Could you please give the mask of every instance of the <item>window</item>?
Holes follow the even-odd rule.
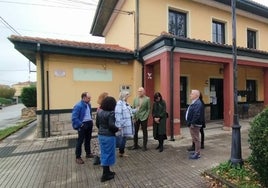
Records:
[[[186,30],[186,13],[178,12],[170,10],[169,11],[169,33],[173,34],[174,35],[181,37],[187,37]]]
[[[256,31],[248,30],[247,31],[247,47],[250,48],[256,49]]]
[[[256,100],[256,80],[246,80],[247,92],[247,102],[255,102]]]
[[[212,25],[213,31],[212,30],[213,34],[213,42],[221,44],[225,44],[225,24],[217,21],[213,21]]]

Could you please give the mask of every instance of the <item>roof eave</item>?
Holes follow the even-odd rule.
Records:
[[[104,37],[103,35],[103,31],[104,31],[106,26],[109,21],[110,18],[113,13],[114,9],[116,6],[119,0],[108,0],[110,1],[104,0],[99,0],[93,21],[90,32],[93,36],[97,36]]]
[[[266,18],[268,18],[268,8],[265,6],[252,1],[246,0],[237,0],[236,4],[236,8],[253,14],[256,15]],[[231,0],[213,0],[215,1],[226,5],[231,6]]]
[[[31,42],[15,40],[11,38],[8,39],[14,44],[15,49],[16,49],[28,59],[35,64],[36,64],[36,57],[38,52],[43,53],[58,54],[67,55],[71,55],[83,57],[107,58],[112,59],[128,60],[132,60],[135,59],[134,54],[133,52],[126,52],[109,50],[101,49],[93,49],[83,48],[68,46],[60,46],[47,44],[36,42]]]

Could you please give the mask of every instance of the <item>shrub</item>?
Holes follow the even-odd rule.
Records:
[[[27,87],[23,88],[21,95],[21,100],[23,104],[27,107],[36,107],[37,105],[37,100],[36,87],[34,86],[29,86],[31,87]]]
[[[1,98],[0,96],[0,104],[4,105],[8,105],[12,104],[13,100],[11,99]]]
[[[268,187],[268,135],[268,107],[261,112],[261,113],[256,116],[251,124],[251,127],[249,131],[249,140],[250,148],[252,151],[250,158],[250,162],[253,167],[259,175],[260,180],[263,185],[263,186]]]
[[[14,88],[10,88],[9,86],[0,86],[0,96],[1,98],[12,99],[12,98],[14,95],[16,91]]]

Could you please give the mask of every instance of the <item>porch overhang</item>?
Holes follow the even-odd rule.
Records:
[[[221,54],[227,56],[232,57],[232,46],[230,45],[225,45],[214,43],[208,41],[198,40],[186,38],[177,37],[173,35],[169,34],[163,34],[140,49],[140,54],[142,58],[143,58],[160,50],[165,48],[166,51],[170,51],[170,50],[173,46],[175,44],[175,50],[182,49],[189,52],[194,51],[202,51],[207,54],[212,53],[217,54]],[[266,51],[262,51],[253,49],[238,47],[237,51],[237,55],[242,58],[245,57],[258,60],[258,61],[262,60],[268,63],[268,52]]]
[[[79,46],[80,42],[75,42],[75,44],[70,44],[74,41],[63,41],[67,43],[66,44],[59,40],[53,39],[51,40],[39,38],[23,37],[12,36],[8,38],[13,44],[16,50],[17,50],[33,63],[36,64],[36,56],[39,52],[51,54],[71,55],[76,56],[84,57],[107,58],[111,59],[128,60],[133,60],[135,59],[133,51],[119,47],[119,46],[115,45],[115,50],[112,45],[100,44],[94,44],[91,46]],[[87,43],[82,43],[85,44]]]

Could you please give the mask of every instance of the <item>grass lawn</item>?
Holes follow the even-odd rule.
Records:
[[[26,119],[23,121],[19,122],[15,124],[14,125],[14,126],[9,127],[2,130],[0,130],[0,141],[4,139],[12,134],[16,132],[22,128],[26,126],[30,123],[34,121],[35,119],[36,118],[32,118],[30,119]]]

